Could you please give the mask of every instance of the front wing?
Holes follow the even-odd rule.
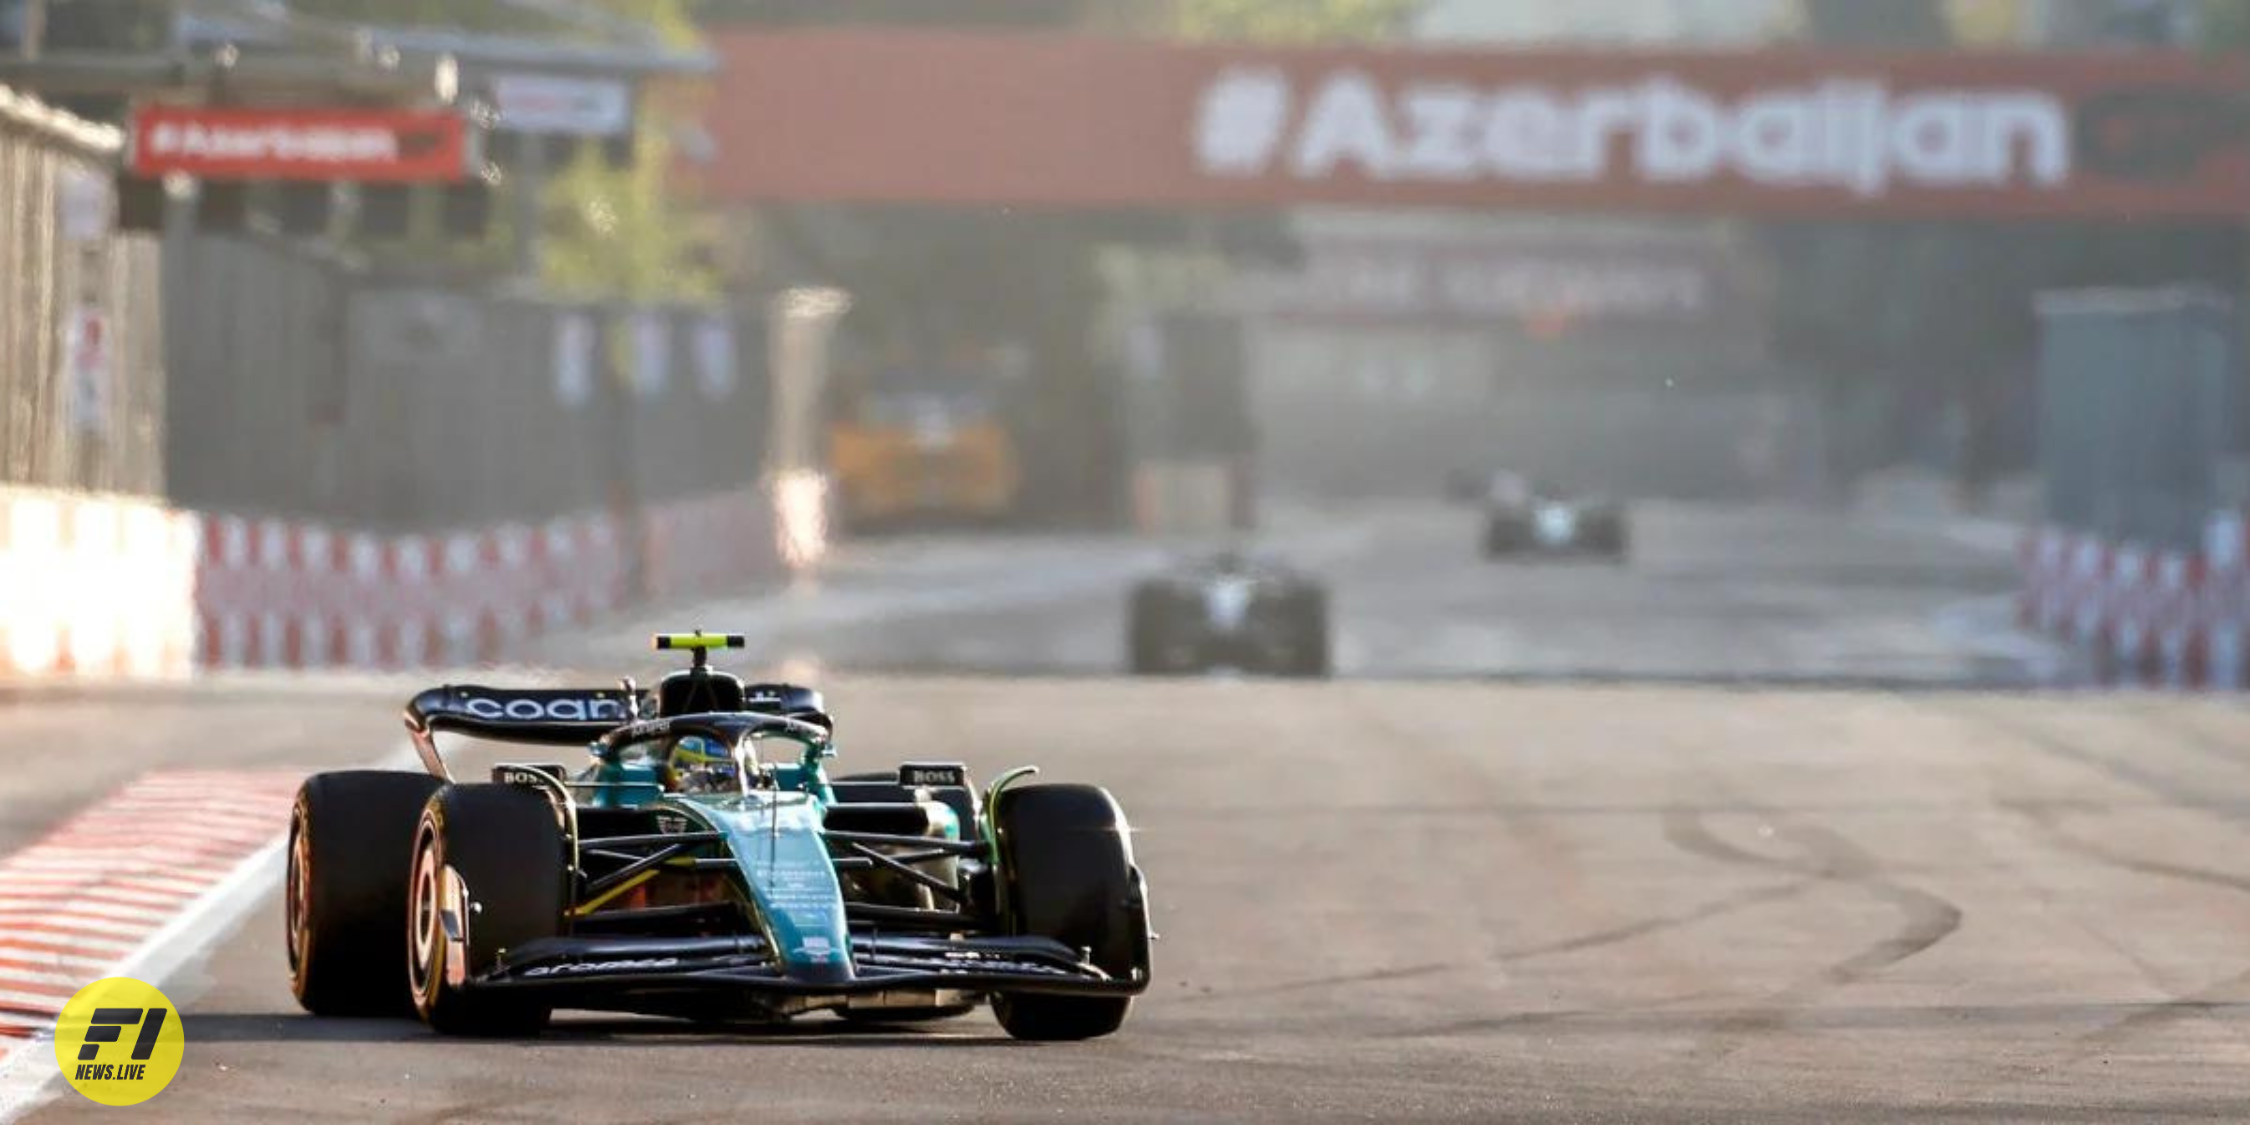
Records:
[[[954,938],[853,936],[849,972],[815,977],[788,974],[762,936],[684,938],[560,937],[534,940],[505,955],[497,966],[467,982],[474,989],[546,991],[557,1006],[605,1008],[630,998],[730,992],[751,997],[844,997],[893,991],[933,990],[1084,995],[1131,995],[1145,991],[1149,982],[1144,977],[1114,978],[1056,940],[1027,936]]]

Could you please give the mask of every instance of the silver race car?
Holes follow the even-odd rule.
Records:
[[[1331,672],[1328,595],[1319,579],[1271,560],[1252,559],[1239,552],[1229,551],[1185,562],[1169,572],[1137,582],[1129,598],[1128,657],[1130,668],[1135,675],[1179,675],[1225,668],[1256,674],[1312,678],[1326,677]]]
[[[1624,507],[1615,501],[1571,494],[1563,490],[1513,473],[1494,474],[1482,499],[1484,518],[1482,549],[1486,558],[1497,559],[1530,554],[1595,556],[1623,562],[1630,553],[1629,525]]]

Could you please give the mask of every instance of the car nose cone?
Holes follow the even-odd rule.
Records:
[[[1242,578],[1222,578],[1211,583],[1205,590],[1205,605],[1208,622],[1216,630],[1226,632],[1239,632],[1246,623],[1250,607],[1254,599],[1254,585],[1250,580]]]
[[[1545,505],[1538,510],[1535,517],[1535,531],[1541,543],[1548,546],[1559,546],[1571,542],[1575,537],[1578,522],[1576,512],[1564,505]]]

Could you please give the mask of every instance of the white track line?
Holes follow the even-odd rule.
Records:
[[[243,860],[198,900],[148,937],[107,970],[84,978],[86,983],[109,976],[126,976],[158,984],[228,930],[259,900],[280,871],[285,833]],[[52,1022],[29,1042],[16,1044],[0,1062],[0,1122],[12,1121],[46,1099],[48,1086],[59,1077],[51,1053]],[[59,1000],[47,1002],[59,1008]]]

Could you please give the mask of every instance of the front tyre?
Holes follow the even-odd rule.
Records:
[[[293,993],[304,1010],[319,1016],[358,1017],[407,1015],[413,1009],[407,978],[397,970],[407,954],[402,925],[407,909],[407,873],[417,822],[430,795],[444,784],[429,775],[387,771],[342,771],[314,775],[300,787],[290,820],[284,902],[285,938]]]
[[[1528,544],[1529,532],[1520,519],[1496,514],[1487,517],[1481,544],[1484,557],[1491,560],[1507,558],[1522,552]]]
[[[1631,553],[1631,540],[1630,523],[1623,514],[1614,517],[1614,521],[1610,526],[1605,540],[1606,554],[1612,561],[1622,564],[1629,562]]]
[[[1128,824],[1113,798],[1101,788],[1081,785],[1036,785],[1002,791],[994,814],[1003,876],[1009,882],[1007,915],[1013,933],[1053,938],[1072,949],[1090,950],[1092,962],[1115,979],[1147,981],[1150,963],[1147,907],[1140,875],[1132,860]],[[1011,1037],[1027,1040],[1080,1040],[1112,1034],[1121,1026],[1131,1006],[1131,997],[1002,994],[993,997],[994,1015]]]
[[[536,1034],[550,1019],[550,1007],[517,994],[476,991],[466,983],[495,966],[503,954],[529,941],[558,934],[566,904],[564,840],[550,802],[536,793],[501,784],[449,785],[429,798],[416,831],[407,923],[409,975],[417,1011],[433,1030],[447,1035],[508,1036]]]

